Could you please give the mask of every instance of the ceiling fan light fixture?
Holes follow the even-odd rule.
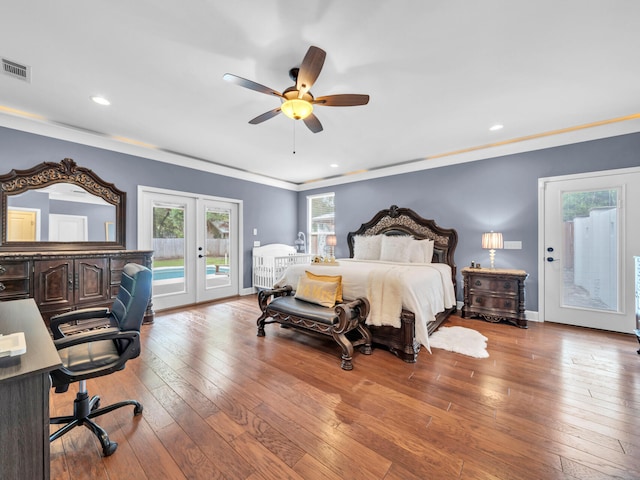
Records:
[[[288,117],[292,119],[299,120],[307,118],[313,111],[313,107],[311,103],[303,99],[293,98],[285,101],[281,106],[281,111]]]
[[[248,124],[257,125],[282,113],[289,118],[296,120],[303,120],[307,128],[313,133],[324,131],[321,122],[313,113],[314,105],[341,107],[365,105],[369,102],[369,95],[343,94],[331,95],[320,97],[316,100],[310,91],[320,72],[324,63],[326,52],[318,47],[310,46],[299,68],[290,69],[290,77],[296,83],[281,93],[275,90],[250,80],[228,73],[223,74],[224,80],[261,93],[279,97],[281,101],[281,105],[250,120]]]

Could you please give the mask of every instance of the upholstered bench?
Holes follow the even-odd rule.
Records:
[[[369,312],[369,304],[366,298],[359,298],[350,302],[339,303],[332,307],[326,307],[295,298],[295,292],[291,286],[285,286],[281,288],[262,290],[258,293],[258,300],[262,314],[257,321],[258,331],[258,336],[265,336],[265,324],[276,323],[330,336],[338,343],[342,350],[342,357],[341,368],[345,370],[353,370],[352,358],[354,347],[359,346],[362,354],[371,354],[372,337],[365,323],[366,318]],[[362,337],[353,341],[347,338],[346,334],[354,330]]]

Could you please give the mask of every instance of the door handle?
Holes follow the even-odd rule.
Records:
[[[549,257],[546,258],[547,262],[552,262],[560,260],[559,258]]]
[[[205,256],[201,254],[200,255],[199,253],[198,258],[202,258]]]

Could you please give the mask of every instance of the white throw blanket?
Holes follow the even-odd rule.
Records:
[[[400,326],[400,312],[403,307],[415,314],[416,339],[430,351],[429,346],[427,323],[435,320],[437,314],[455,305],[456,300],[451,275],[451,269],[449,265],[438,263],[427,264],[411,263],[398,263],[379,261],[362,261],[350,259],[339,259],[339,266],[328,266],[309,264],[290,265],[273,287],[292,285],[295,289],[301,276],[307,270],[319,275],[342,275],[343,297],[347,300],[353,300],[360,297],[365,297],[369,300],[372,311],[377,309],[378,313],[374,313],[373,321],[386,325]],[[374,282],[377,286],[370,285],[372,272],[378,272]],[[366,324],[373,324],[371,312]],[[394,280],[386,282],[385,275]],[[394,316],[390,315],[391,310],[398,313]],[[392,293],[385,291],[389,287]]]
[[[370,304],[370,312],[366,323],[375,326],[389,325],[398,328],[401,326],[400,321],[400,317],[402,309],[402,292],[401,273],[397,267],[392,266],[388,271],[373,270],[369,274],[368,279],[367,298]]]

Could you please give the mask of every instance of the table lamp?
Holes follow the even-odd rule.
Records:
[[[334,247],[335,247],[337,243],[337,239],[335,235],[328,235],[326,238],[326,244],[329,248],[329,259],[330,263],[335,261],[334,252]]]
[[[495,259],[495,249],[503,249],[503,237],[501,233],[490,231],[492,232],[483,233],[482,238],[482,249],[489,249],[490,253],[490,268],[495,269],[494,261]]]

